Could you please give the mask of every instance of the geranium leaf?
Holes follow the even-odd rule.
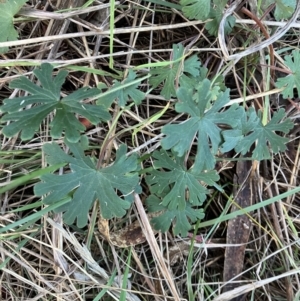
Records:
[[[219,1],[221,0],[215,0],[214,2],[214,6],[210,11],[208,18],[212,20],[208,22],[207,22],[205,26],[205,30],[206,28],[210,34],[216,36],[218,35],[219,25],[221,20],[223,16],[223,11],[227,3],[227,0],[223,1],[225,0]],[[228,16],[225,23],[224,28],[224,32],[225,34],[229,34],[234,26],[236,20],[234,16]]]
[[[238,123],[234,129],[226,130],[225,129],[222,133],[223,138],[224,136],[224,141],[225,141],[220,149],[222,153],[225,153],[230,151],[239,145],[243,145],[243,140],[245,136],[258,126],[261,122],[259,118],[253,108],[251,108],[246,112],[244,109],[240,108],[239,113],[240,111],[239,118],[237,121]],[[244,154],[245,153],[250,149],[251,145],[250,145],[248,150],[245,150]]]
[[[281,92],[284,98],[294,98],[294,87],[295,85],[299,96],[300,94],[300,72],[299,68],[300,60],[300,51],[296,50],[293,50],[291,55],[285,56],[285,65],[291,70],[292,74],[290,74],[284,77],[278,79],[276,83],[276,87],[280,88],[284,87],[285,89]]]
[[[147,198],[146,203],[149,212],[160,212],[159,215],[151,219],[151,223],[156,230],[164,232],[168,231],[172,223],[174,223],[174,227],[173,229],[174,235],[179,235],[186,237],[188,232],[191,228],[191,223],[195,223],[195,222],[204,218],[203,209],[199,209],[196,207],[192,208],[191,204],[187,203],[183,211],[178,209],[172,210],[168,209],[161,204],[161,199],[153,195],[152,195]]]
[[[97,103],[110,103],[110,104],[116,99],[118,102],[119,106],[124,107],[127,103],[129,101],[132,99],[136,105],[139,105],[141,102],[145,97],[145,93],[144,93],[138,89],[140,84],[140,81],[136,82],[137,77],[136,73],[132,70],[130,68],[129,72],[128,77],[122,82],[115,80],[113,85],[110,90],[111,90],[111,93],[109,93],[104,96],[100,96]]]
[[[200,170],[209,169],[213,169],[215,164],[215,156],[222,141],[221,130],[219,124],[225,124],[234,127],[238,124],[239,112],[236,105],[232,105],[227,111],[219,112],[229,100],[229,90],[219,93],[215,102],[211,103],[212,98],[211,87],[211,83],[208,79],[204,79],[198,86],[195,94],[191,89],[187,90],[184,86],[178,89],[177,94],[179,101],[175,106],[177,112],[190,114],[190,116],[186,121],[180,124],[173,124],[167,125],[162,128],[162,132],[166,135],[161,142],[162,147],[167,150],[172,149],[181,158],[190,148],[195,139],[198,139],[197,152],[195,162],[195,167]],[[206,110],[207,106],[211,106],[209,110]]]
[[[3,1],[0,1],[0,9],[1,13],[0,24],[1,31],[0,38],[0,42],[12,41],[17,40],[18,36],[18,34],[14,27],[13,23],[13,19],[14,15],[18,13],[19,11],[27,1],[27,0],[7,0]],[[0,53],[4,53],[8,51],[8,47],[4,47],[0,48]]]
[[[290,119],[287,119],[282,122],[280,122],[284,117],[285,113],[284,109],[280,109],[279,111],[275,113],[270,121],[264,126],[261,121],[255,127],[250,134],[247,135],[235,148],[236,151],[245,154],[256,141],[256,146],[253,152],[252,157],[257,160],[269,159],[271,157],[270,150],[275,154],[281,151],[286,151],[286,144],[290,139],[282,137],[275,133],[276,131],[286,133],[294,126]]]
[[[276,20],[281,21],[279,20],[290,18],[293,13],[295,9],[296,5],[296,0],[275,0],[276,6],[274,15]]]
[[[76,117],[76,113],[88,119],[93,124],[111,119],[106,107],[87,104],[83,101],[92,97],[99,95],[101,91],[95,87],[91,89],[86,87],[80,89],[63,98],[60,97],[61,88],[66,78],[68,72],[64,70],[59,71],[56,77],[52,76],[53,66],[45,62],[40,68],[34,70],[34,73],[41,84],[41,86],[34,84],[30,80],[23,76],[11,82],[10,87],[27,91],[30,95],[4,100],[4,105],[0,107],[0,110],[5,113],[0,122],[9,121],[11,122],[3,128],[3,132],[6,136],[11,137],[21,131],[21,139],[26,140],[31,139],[42,122],[52,111],[56,113],[51,124],[51,131],[50,133],[53,138],[59,138],[65,131],[66,138],[72,142],[77,142],[80,137],[80,132],[85,130],[85,128]]]
[[[77,219],[77,227],[84,227],[87,223],[88,212],[95,200],[99,200],[101,215],[106,219],[110,219],[114,217],[122,217],[131,205],[130,197],[134,191],[139,190],[139,177],[136,171],[138,167],[136,155],[126,156],[127,149],[125,145],[121,145],[116,154],[116,159],[114,163],[107,167],[97,170],[91,157],[84,155],[84,150],[81,143],[73,144],[66,142],[74,156],[67,155],[55,144],[46,144],[43,148],[47,159],[51,164],[62,161],[69,163],[71,172],[63,175],[49,174],[41,177],[42,182],[35,185],[34,189],[35,195],[40,196],[46,195],[43,201],[46,204],[52,204],[62,199],[68,195],[72,197],[70,202],[58,208],[57,212],[64,212],[64,221],[68,224],[72,224]]]
[[[184,159],[176,156],[171,156],[171,154],[162,150],[161,152],[155,151],[153,154],[155,170],[151,172],[151,174],[146,177],[146,181],[150,188],[151,193],[160,196],[164,195],[161,204],[170,210],[184,210],[187,202],[194,206],[201,206],[206,199],[207,189],[199,182],[203,182],[212,187],[219,178],[216,171],[201,172],[201,170],[194,168],[187,170],[184,165]],[[166,189],[170,189],[168,193],[165,193]]]
[[[183,7],[182,6],[182,10],[185,16],[190,19],[206,20],[208,18],[210,10],[211,5],[211,1],[209,0],[181,0],[180,3]]]
[[[176,95],[175,86],[175,81],[177,76],[182,75],[179,77],[190,75],[194,78],[200,74],[201,65],[196,55],[190,57],[182,63],[180,59],[184,60],[184,48],[182,44],[174,44],[173,47],[173,57],[172,59],[173,63],[170,63],[170,65],[162,67],[158,67],[152,68],[150,72],[152,76],[149,81],[151,85],[155,88],[162,84],[164,84],[160,94],[167,100]]]

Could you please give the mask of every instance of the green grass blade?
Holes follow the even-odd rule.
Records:
[[[293,194],[300,192],[300,186],[289,191],[269,199],[250,206],[225,215],[221,217],[204,222],[200,222],[199,228],[203,228],[209,226],[211,226],[217,223],[223,222],[237,217],[237,216],[246,214],[269,205],[287,197]]]
[[[6,185],[0,188],[0,194],[10,190],[17,187],[25,184],[31,180],[37,178],[38,178],[43,175],[50,173],[64,166],[66,164],[58,164],[52,166],[37,170],[26,175],[19,177],[19,178],[12,181]]]
[[[57,208],[65,204],[71,200],[70,196],[60,201],[47,207],[24,218],[6,226],[2,228],[0,228],[0,234],[3,233],[4,233],[10,230],[18,227],[30,221],[32,221],[32,223],[37,220],[39,219],[45,214],[56,209]],[[0,236],[0,241],[3,237]]]

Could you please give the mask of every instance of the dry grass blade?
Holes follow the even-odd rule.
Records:
[[[6,47],[19,46],[45,42],[60,40],[64,39],[68,39],[85,36],[109,35],[111,30],[101,30],[101,28],[96,31],[90,31],[79,33],[69,33],[60,35],[45,37],[40,37],[15,41],[5,42],[0,42],[0,47]],[[165,30],[169,30],[187,27],[188,26],[203,24],[203,21],[192,21],[188,22],[185,22],[177,24],[169,25],[158,25],[139,27],[132,27],[119,29],[119,28],[113,30],[114,35],[130,33],[135,32],[145,32]]]
[[[244,285],[229,292],[224,293],[213,299],[213,301],[226,301],[231,300],[231,299],[252,291],[260,287],[265,286],[270,283],[280,279],[283,278],[294,275],[299,273],[299,269],[296,269],[289,271],[278,276],[269,278],[264,280],[257,281],[250,284]]]
[[[156,264],[157,264],[162,276],[163,276],[171,292],[172,296],[176,301],[180,301],[181,299],[179,295],[172,276],[166,265],[160,249],[155,238],[153,231],[148,218],[146,214],[139,196],[135,193],[135,204],[139,213],[143,227],[143,231],[148,243],[151,250],[153,256],[156,260]]]
[[[28,8],[24,8],[19,11],[18,15],[25,17],[27,17],[39,19],[47,19],[62,20],[76,16],[89,13],[100,10],[105,9],[110,7],[110,4],[100,4],[102,5],[97,5],[82,9],[64,13],[60,13],[44,11]],[[120,2],[116,2],[117,5]]]
[[[102,268],[98,264],[93,257],[91,253],[86,246],[79,243],[75,236],[71,233],[67,231],[60,225],[56,223],[49,218],[47,220],[53,227],[59,231],[65,239],[69,241],[69,242],[74,248],[74,249],[87,265],[90,271],[97,275],[101,277],[100,279],[94,276],[90,273],[81,268],[78,264],[76,269],[71,272],[74,273],[75,278],[79,279],[92,280],[95,284],[99,284],[104,287],[108,281],[110,277],[106,271]],[[115,281],[112,283],[112,287],[109,287],[108,294],[115,296],[119,298],[120,294],[119,289],[120,291],[119,283]],[[127,301],[136,301],[140,299],[132,293],[127,292]]]

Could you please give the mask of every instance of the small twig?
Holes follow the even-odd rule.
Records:
[[[297,5],[294,13],[291,19],[275,34],[269,38],[262,42],[256,45],[254,45],[243,51],[237,54],[229,55],[225,41],[225,34],[224,30],[226,18],[234,12],[237,7],[241,4],[241,1],[236,1],[224,14],[222,18],[219,26],[218,37],[219,43],[224,56],[224,59],[228,61],[231,60],[240,59],[248,55],[256,52],[272,44],[278,40],[292,27],[294,22],[297,20],[300,10],[300,1],[297,1]]]
[[[34,9],[28,8],[22,8],[18,13],[19,16],[35,18],[40,19],[49,19],[62,20],[76,16],[83,14],[86,14],[91,12],[96,11],[110,7],[109,3],[105,4],[103,4],[82,9],[82,8],[69,12],[65,13],[51,12]],[[117,5],[120,2],[116,2]]]
[[[252,12],[247,9],[243,7],[241,8],[241,12],[242,12],[255,21],[258,27],[259,27],[266,39],[269,39],[270,37],[270,36],[266,29],[259,18],[252,13]],[[275,78],[275,72],[274,68],[275,64],[274,57],[274,49],[272,45],[272,44],[268,46],[269,48],[270,60],[271,72],[272,78]]]

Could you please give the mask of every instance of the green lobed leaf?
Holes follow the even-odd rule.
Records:
[[[221,133],[224,138],[224,142],[221,148],[220,149],[222,153],[228,152],[237,147],[237,145],[242,145],[244,137],[259,125],[261,122],[254,109],[250,108],[247,112],[242,108],[240,108],[240,112],[237,126],[233,129],[229,130],[225,130]],[[249,151],[251,146],[251,144],[248,149],[245,153]]]
[[[183,210],[171,210],[161,205],[161,199],[153,195],[152,195],[147,198],[146,202],[149,212],[157,212],[161,211],[161,214],[151,219],[151,223],[156,230],[164,232],[168,231],[172,223],[176,224],[173,229],[174,235],[180,235],[186,238],[188,232],[191,228],[191,223],[195,223],[195,222],[204,218],[203,209],[193,208],[188,202]]]
[[[181,60],[183,60],[184,52],[184,48],[182,44],[173,44],[173,57],[172,59],[173,63],[167,66],[162,67],[158,67],[152,68],[150,72],[152,76],[149,81],[151,85],[155,88],[162,84],[163,86],[160,94],[167,100],[176,95],[175,86],[175,82],[176,78],[185,76],[190,75],[193,77],[199,76],[201,67],[200,69],[201,64],[196,55],[190,57],[182,63]]]
[[[97,96],[101,91],[96,88],[90,89],[86,87],[77,90],[66,97],[61,98],[60,93],[68,72],[61,69],[55,77],[52,76],[53,68],[52,64],[44,63],[41,67],[34,70],[34,73],[41,84],[41,86],[34,84],[30,80],[23,76],[13,81],[10,85],[11,88],[17,88],[28,92],[29,95],[12,99],[4,99],[4,105],[0,107],[0,110],[6,114],[1,118],[1,122],[11,121],[9,124],[4,126],[3,131],[4,136],[12,137],[21,131],[21,139],[26,140],[31,139],[44,119],[53,111],[56,113],[51,124],[51,129],[50,133],[53,138],[60,138],[64,130],[67,140],[73,142],[77,142],[80,137],[80,132],[85,130],[85,128],[76,117],[76,114],[81,115],[89,120],[92,124],[96,124],[102,121],[106,121],[110,119],[110,115],[107,111],[107,107],[94,105],[83,103],[84,100]]]
[[[199,71],[199,75],[195,77],[194,76],[190,76],[183,73],[180,77],[179,79],[180,87],[184,87],[188,90],[192,90],[199,85],[200,82],[207,78],[208,74],[208,69],[204,67],[200,67]]]
[[[266,11],[269,6],[275,3],[276,4],[275,9],[274,15],[276,20],[279,21],[283,20],[281,19],[286,19],[290,18],[295,10],[296,4],[296,0],[263,0],[265,1],[261,1],[261,10],[262,12]]]
[[[253,144],[255,144],[255,148],[253,152],[252,158],[256,160],[262,160],[271,158],[270,152],[271,150],[275,154],[286,149],[286,144],[289,140],[289,139],[282,137],[274,132],[279,132],[288,133],[293,126],[291,120],[287,119],[282,122],[281,121],[284,117],[285,113],[284,108],[275,113],[269,123],[264,126],[261,121],[260,115],[258,116],[253,108],[250,108],[247,113],[247,119],[245,122],[244,117],[240,127],[236,129],[236,133],[228,131],[223,133],[225,141],[222,150],[227,151],[234,148],[236,152],[240,152],[244,155],[248,152]]]
[[[295,10],[296,4],[296,0],[275,0],[276,6],[274,16],[275,14],[275,19],[279,21],[280,20],[290,18]]]
[[[81,159],[87,163],[85,164],[89,164],[90,160],[90,157],[85,156],[84,151],[89,148],[88,147],[88,137],[86,136],[81,136],[81,138],[75,145],[70,143],[66,142],[68,145],[73,155],[73,156],[68,155],[58,144],[54,143],[47,143],[43,145],[43,149],[45,158],[47,163],[50,165],[62,164],[63,163],[68,164],[73,162],[74,161],[74,157],[80,159]],[[92,163],[91,167],[95,166]]]
[[[211,1],[209,0],[181,0],[180,3],[182,6],[182,10],[184,14],[187,18],[191,20],[192,19],[205,20],[208,18],[211,6]]]
[[[114,217],[122,217],[131,204],[129,196],[135,191],[139,190],[139,177],[136,171],[138,167],[136,155],[126,156],[127,148],[125,145],[121,145],[116,154],[116,159],[114,163],[107,167],[97,170],[93,161],[90,157],[84,155],[84,151],[83,144],[78,143],[74,144],[66,142],[74,156],[67,155],[54,144],[46,144],[43,148],[47,159],[51,164],[63,161],[69,162],[71,172],[63,175],[49,174],[41,176],[41,183],[35,184],[34,189],[35,196],[45,196],[43,202],[46,204],[52,204],[57,202],[67,196],[71,196],[71,201],[57,209],[57,212],[64,212],[64,221],[68,224],[72,224],[77,219],[77,227],[84,227],[87,223],[88,212],[95,201],[99,200],[101,215],[106,219],[110,219]]]
[[[1,32],[0,37],[0,42],[4,42],[17,40],[18,36],[18,32],[15,30],[13,22],[13,18],[15,14],[17,14],[22,7],[27,1],[28,0],[3,0],[5,1],[0,1],[0,9],[1,13],[0,24],[0,28]],[[8,51],[10,49],[7,47],[1,47],[0,49],[0,53],[4,53]]]
[[[98,103],[110,103],[110,104],[116,99],[118,100],[118,104],[122,107],[124,107],[129,100],[132,99],[136,105],[139,105],[145,97],[145,93],[144,93],[138,89],[140,84],[141,83],[135,83],[130,85],[130,83],[136,79],[136,73],[132,70],[130,68],[128,76],[122,83],[116,80],[114,80],[114,82],[113,87],[110,89],[115,91],[105,96],[101,96],[97,102]]]
[[[275,84],[277,88],[286,88],[280,93],[282,94],[284,98],[294,98],[294,87],[295,85],[299,96],[300,94],[300,71],[299,67],[300,61],[300,51],[298,50],[293,50],[291,55],[286,56],[284,57],[285,65],[291,70],[292,74],[290,74],[282,78],[278,78],[276,83]]]
[[[223,11],[227,3],[227,0],[219,1],[214,0],[215,5],[210,11],[208,18],[213,20],[206,23],[205,27],[211,35],[216,36],[218,35],[219,25],[223,16]],[[235,24],[236,18],[233,16],[228,16],[225,21],[224,30],[225,34],[229,34],[232,30]]]
[[[182,157],[171,156],[171,154],[163,150],[159,151],[161,152],[155,151],[153,154],[155,171],[154,169],[151,174],[146,176],[146,181],[150,188],[151,193],[161,197],[163,194],[162,202],[161,204],[170,210],[179,210],[181,211],[185,209],[187,202],[194,206],[201,206],[206,199],[207,189],[199,182],[203,182],[211,186],[215,185],[219,177],[215,170],[206,172],[202,172],[201,170],[194,168],[187,170],[184,164],[184,158]],[[166,189],[170,191],[165,194]]]
[[[195,168],[199,170],[213,169],[215,164],[215,156],[222,141],[220,124],[225,124],[231,127],[237,126],[240,112],[237,105],[233,105],[225,111],[219,112],[229,100],[229,90],[219,93],[215,102],[211,103],[212,98],[211,87],[211,83],[208,79],[204,79],[198,86],[195,94],[191,89],[187,90],[184,86],[178,89],[177,94],[179,101],[175,106],[176,111],[180,113],[186,113],[191,116],[184,122],[180,124],[173,124],[167,125],[162,128],[162,132],[166,135],[161,142],[162,147],[167,150],[172,149],[181,158],[190,148],[196,138],[198,140],[196,157],[195,162]],[[211,105],[210,109],[206,111],[206,108]]]

